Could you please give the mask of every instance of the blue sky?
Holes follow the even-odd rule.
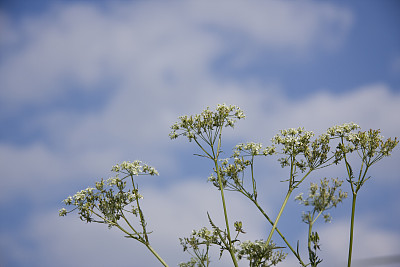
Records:
[[[379,128],[385,137],[400,136],[400,4],[396,1],[380,1],[222,1],[218,2],[172,1],[1,1],[0,6],[0,174],[2,181],[0,193],[0,266],[157,266],[156,260],[141,246],[121,237],[120,233],[100,225],[86,225],[75,216],[57,217],[63,199],[109,175],[111,166],[124,160],[140,159],[159,169],[160,177],[145,178],[140,182],[154,246],[173,266],[187,258],[179,246],[178,238],[189,234],[192,229],[207,225],[206,211],[210,211],[219,220],[220,206],[218,194],[206,180],[211,171],[211,165],[191,154],[198,152],[195,146],[182,140],[172,141],[168,138],[169,128],[179,115],[198,113],[207,106],[213,107],[218,103],[236,104],[245,111],[247,119],[225,134],[225,152],[238,142],[257,141],[268,145],[272,136],[281,129],[302,126],[319,134],[334,124],[355,121],[364,129]],[[396,149],[391,157],[379,163],[371,173],[373,177],[358,197],[354,259],[397,254],[400,249],[400,197],[395,189],[400,185],[399,170],[400,151]],[[318,224],[325,260],[322,266],[339,266],[346,257],[350,201],[346,201],[334,214],[333,222],[328,225]],[[285,174],[276,162],[260,162],[258,184],[264,189],[261,202],[275,215],[284,195],[284,186],[279,182]],[[248,239],[265,238],[267,226],[259,215],[247,206],[238,195],[229,194],[231,220],[243,220]],[[300,222],[301,210],[292,200],[280,223],[293,243],[304,237],[306,227]],[[343,177],[343,169],[335,168],[320,175]],[[293,266],[296,262],[290,257],[285,266]],[[231,266],[225,258],[218,266]]]

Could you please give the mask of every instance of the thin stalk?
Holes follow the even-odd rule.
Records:
[[[295,252],[297,251],[295,251],[287,240],[277,227],[276,226],[275,230],[280,236],[289,248],[299,261],[299,262],[302,266],[306,266],[304,262],[301,260],[300,255]],[[246,195],[256,206],[259,210],[273,227],[274,223],[259,205],[256,201]]]
[[[290,188],[287,193],[284,201],[278,214],[277,218],[276,218],[274,223],[267,240],[267,244],[269,244],[271,240],[273,234],[277,226],[279,220],[287,203],[291,193],[293,189],[294,188]]]
[[[126,215],[122,214],[122,217],[124,220],[128,225],[134,232],[137,236],[142,237],[140,235],[129,222],[125,216]]]
[[[348,265],[346,266],[350,267],[351,266],[352,256],[353,238],[354,226],[355,208],[356,206],[356,201],[357,193],[353,192],[352,207],[351,220],[350,233],[349,250],[348,261]]]
[[[215,137],[211,146],[213,156],[212,158],[214,162],[215,168],[217,173],[218,181],[220,189],[224,213],[225,223],[227,231],[227,234],[229,245],[228,249],[235,267],[238,267],[238,265],[233,249],[230,231],[228,217],[226,205],[223,188],[222,179],[219,168],[218,161],[221,146],[222,132],[222,128],[220,128],[215,135]],[[217,134],[218,132],[218,142],[217,147],[215,152],[214,148],[214,143],[216,139]]]
[[[208,158],[212,159],[211,155],[205,150],[197,140],[195,137],[194,140],[196,143],[203,151],[207,156]]]
[[[254,156],[252,156],[251,165],[251,174],[252,178],[253,192],[254,199],[258,198],[257,197],[256,184],[254,176]]]
[[[234,263],[235,267],[238,267],[238,264],[235,256],[233,251],[231,237],[230,233],[229,224],[226,206],[225,201],[223,186],[218,164],[218,158],[214,159],[215,167],[217,172],[218,180],[220,188],[221,195],[224,213],[226,227],[227,229],[227,235],[229,243],[229,252]]]
[[[311,237],[310,239],[312,232],[312,227],[313,225],[311,221],[309,223],[308,238],[308,244],[309,258],[311,263],[313,259],[312,260],[311,253],[312,252],[311,245]]]
[[[135,236],[127,231],[117,223],[116,224],[104,218],[97,214],[98,213],[92,212],[96,215],[108,222],[111,223],[123,232],[129,236],[137,240],[146,246],[161,263],[166,267],[168,267],[168,265],[166,263],[156,252],[150,245],[148,242],[148,241],[145,240],[131,227],[135,232],[138,236],[138,237]],[[124,218],[125,220],[125,217]]]
[[[141,224],[143,231],[143,235],[146,242],[147,243],[149,243],[148,236],[146,230],[146,225],[145,221],[144,216],[140,207],[139,202],[139,197],[137,196],[138,188],[136,188],[134,183],[133,176],[131,176],[131,178],[133,189],[135,193],[135,197],[138,210],[141,223]]]
[[[158,254],[149,244],[145,244],[146,246],[153,254],[165,267],[168,267],[168,265]]]

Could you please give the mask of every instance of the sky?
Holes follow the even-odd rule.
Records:
[[[159,170],[160,176],[138,178],[148,228],[154,230],[150,237],[152,245],[172,267],[190,258],[180,247],[178,238],[189,235],[191,231],[208,225],[207,211],[223,226],[219,193],[207,180],[212,171],[211,162],[193,155],[200,149],[183,139],[169,140],[170,127],[180,115],[198,114],[206,107],[214,108],[219,103],[233,104],[242,108],[247,117],[224,135],[224,150],[228,157],[232,147],[238,143],[253,141],[269,145],[272,137],[282,129],[302,126],[320,135],[330,126],[354,121],[364,130],[380,129],[385,137],[400,137],[400,5],[398,1],[80,1],[41,1],[0,1],[0,180],[0,267],[33,266],[159,266],[157,260],[141,245],[123,237],[122,233],[98,224],[81,223],[76,213],[60,218],[58,214],[65,198],[103,178],[109,178],[111,166],[124,161],[141,160]],[[370,258],[398,255],[400,248],[400,196],[397,189],[400,185],[400,152],[397,147],[391,157],[380,162],[370,171],[372,177],[360,191],[357,202],[354,254],[355,263]],[[332,212],[332,223],[317,222],[317,229],[321,238],[322,266],[345,266],[347,254],[351,200],[347,200]],[[274,218],[284,198],[286,187],[281,181],[287,173],[274,158],[257,164],[259,200]],[[242,220],[245,232],[244,240],[267,239],[270,227],[257,211],[237,193],[227,192],[229,221]],[[307,226],[301,222],[302,207],[295,203],[293,195],[278,225],[293,245],[300,239],[301,250],[305,251]],[[305,187],[323,176],[345,178],[343,165],[318,173],[305,182]],[[232,266],[225,254],[220,262],[217,253],[211,256],[215,266]],[[289,254],[287,261],[278,266],[296,266],[296,260]],[[274,241],[281,245],[280,237],[274,235]],[[348,183],[342,189],[349,191]]]

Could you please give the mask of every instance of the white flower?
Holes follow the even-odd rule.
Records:
[[[66,216],[67,212],[68,211],[64,208],[63,208],[59,210],[59,216]]]

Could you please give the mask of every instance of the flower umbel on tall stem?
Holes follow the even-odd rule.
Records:
[[[311,183],[308,196],[304,198],[302,193],[298,195],[295,199],[305,206],[313,206],[312,210],[305,213],[303,212],[302,218],[304,223],[308,224],[308,248],[310,264],[312,267],[316,267],[323,260],[318,258],[317,252],[320,248],[318,233],[312,231],[314,224],[321,215],[323,215],[325,222],[330,222],[331,218],[330,214],[325,212],[328,210],[335,207],[347,197],[347,193],[343,192],[339,189],[343,182],[336,179],[331,179],[331,185],[329,185],[329,180],[325,178],[320,181],[320,185],[313,183]]]
[[[393,139],[389,138],[385,140],[383,136],[380,135],[380,130],[371,130],[354,132],[361,127],[353,123],[349,123],[341,126],[336,126],[329,129],[328,131],[331,136],[339,140],[335,153],[335,162],[337,163],[342,160],[344,160],[348,178],[347,179],[350,185],[352,194],[352,209],[350,227],[350,235],[348,259],[348,267],[351,267],[353,242],[354,223],[356,202],[359,191],[366,181],[372,177],[366,175],[370,167],[385,157],[389,156],[398,143],[397,137]],[[350,163],[349,153],[350,154],[355,152],[358,155],[361,162],[360,163],[359,172],[354,172],[353,168]]]
[[[64,208],[59,211],[59,216],[65,216],[69,213],[77,210],[81,220],[89,223],[93,222],[106,224],[110,228],[115,227],[122,231],[126,236],[124,237],[135,239],[147,247],[152,253],[164,266],[168,266],[165,262],[150,245],[149,238],[149,233],[146,228],[147,224],[140,206],[140,201],[143,197],[139,192],[138,184],[133,177],[145,175],[159,175],[156,169],[137,160],[132,162],[125,161],[112,167],[112,171],[117,175],[106,180],[101,179],[100,181],[95,183],[95,188],[89,187],[76,193],[73,197],[70,196],[63,201],[67,206],[76,206],[70,212]],[[128,219],[128,214],[131,214],[138,218],[141,230],[138,230]],[[133,186],[129,189],[128,183]]]
[[[243,111],[239,108],[233,105],[228,106],[224,104],[218,105],[215,111],[211,111],[208,107],[200,114],[192,116],[180,116],[178,122],[171,126],[170,138],[174,139],[180,136],[186,136],[190,142],[193,141],[199,146],[202,151],[202,154],[198,154],[199,156],[211,159],[213,162],[214,169],[217,174],[217,179],[219,187],[224,214],[228,245],[226,249],[228,250],[235,266],[238,266],[235,254],[235,250],[231,236],[224,192],[224,183],[220,172],[219,157],[221,152],[222,138],[222,130],[226,127],[231,127],[233,128],[236,121],[245,118]]]

